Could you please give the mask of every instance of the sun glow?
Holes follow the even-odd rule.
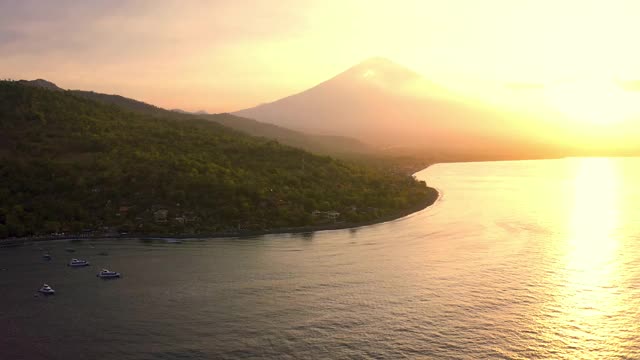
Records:
[[[610,158],[587,158],[575,160],[579,161],[574,186],[575,192],[573,210],[569,225],[569,243],[570,249],[568,266],[578,271],[577,274],[585,278],[581,280],[595,281],[599,265],[604,265],[618,246],[614,234],[618,218],[618,192],[619,180],[615,160]]]
[[[584,80],[580,81],[573,81],[556,85],[547,90],[545,95],[552,106],[562,112],[571,120],[596,124],[612,124],[624,121],[640,114],[640,106],[638,95],[624,90],[611,80]]]
[[[553,281],[557,286],[548,305],[553,316],[543,318],[546,341],[562,340],[562,352],[557,354],[557,358],[568,359],[580,358],[589,359],[598,359],[603,358],[602,354],[621,347],[620,343],[608,342],[609,336],[619,330],[619,324],[611,320],[626,310],[624,299],[621,295],[619,285],[624,275],[619,265],[620,261],[622,243],[617,234],[620,207],[619,188],[622,180],[616,160],[608,158],[566,159],[575,164],[575,176],[573,180],[568,180],[566,189],[574,193],[567,198],[573,204],[568,208],[566,233],[560,235],[556,250],[559,261],[563,263],[564,267],[555,272]]]
[[[615,160],[607,158],[590,158],[578,159],[575,183],[574,207],[569,222],[569,229],[565,255],[566,267],[561,281],[566,284],[565,291],[558,295],[562,316],[560,323],[569,325],[563,335],[571,338],[583,348],[595,350],[594,341],[605,338],[616,329],[606,327],[613,325],[606,320],[624,309],[617,286],[622,276],[616,260],[619,256],[620,245],[616,235],[619,213],[618,190],[620,180]],[[583,330],[587,329],[600,329],[593,334]]]

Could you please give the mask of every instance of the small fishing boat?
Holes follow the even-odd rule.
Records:
[[[52,258],[53,257],[49,254],[47,253],[43,255],[43,259],[46,260],[51,260]]]
[[[88,261],[80,259],[72,258],[68,265],[68,266],[75,267],[81,267],[88,266],[90,265]]]
[[[38,291],[43,294],[47,295],[51,295],[55,294],[55,290],[50,287],[49,285],[45,284],[43,284],[43,285]]]
[[[107,269],[102,269],[96,276],[104,279],[119,278],[120,277],[120,273],[118,272],[111,271]]]

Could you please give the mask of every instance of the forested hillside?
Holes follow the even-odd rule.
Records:
[[[137,113],[87,99],[68,91],[55,91],[3,80],[0,84],[0,237],[23,236],[35,234],[124,231],[143,234],[201,234],[224,231],[261,230],[336,222],[352,222],[369,221],[405,210],[435,197],[435,191],[409,177],[316,155],[262,138],[255,138],[205,120],[176,120]]]
[[[214,114],[189,113],[184,111],[166,110],[143,102],[117,95],[104,94],[91,91],[71,90],[72,93],[85,98],[107,104],[117,105],[122,108],[143,114],[174,119],[193,119],[197,118],[209,120],[250,135],[276,140],[280,143],[304,149],[316,153],[342,156],[359,155],[371,155],[376,152],[374,148],[354,138],[348,137],[311,134],[295,131],[282,127],[226,113]],[[31,86],[44,87],[62,90],[52,83],[41,79],[32,81],[25,81],[24,83]]]

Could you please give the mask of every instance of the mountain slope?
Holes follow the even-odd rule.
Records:
[[[78,96],[100,102],[105,104],[109,104],[121,107],[133,111],[145,114],[159,116],[165,115],[168,111],[159,107],[136,100],[113,94],[104,94],[91,91],[77,90],[71,90],[69,91]]]
[[[4,81],[0,83],[0,237],[58,232],[101,231],[106,229],[157,234],[205,233],[243,229],[260,230],[315,224],[324,219],[310,216],[313,210],[340,212],[339,221],[355,222],[375,219],[402,211],[434,197],[434,191],[407,176],[396,175],[315,155],[271,141],[246,135],[212,122],[193,118],[176,120],[135,113],[87,99],[67,91],[56,91]]]
[[[372,147],[355,139],[342,136],[335,136],[313,135],[291,130],[271,124],[259,122],[251,119],[236,116],[229,114],[208,114],[204,112],[191,113],[178,109],[166,110],[162,108],[136,100],[117,95],[99,93],[91,91],[75,90],[68,90],[76,95],[106,104],[114,105],[138,113],[174,119],[190,119],[199,118],[214,121],[223,125],[251,135],[276,140],[284,144],[300,148],[321,154],[338,155],[369,154],[375,152]],[[20,80],[20,84],[63,91],[53,83],[39,79],[30,81]]]
[[[426,147],[437,150],[466,150],[488,149],[500,143],[510,146],[520,146],[527,137],[525,119],[515,118],[511,114],[467,101],[426,80],[418,74],[386,59],[374,58],[365,61],[332,78],[308,90],[270,103],[239,111],[233,114],[302,131],[325,134],[338,134],[357,138],[373,144],[394,146],[410,144],[417,147]]]
[[[354,138],[342,136],[320,135],[313,135],[287,129],[287,128],[229,114],[211,114],[207,115],[200,115],[199,118],[207,119],[236,130],[255,136],[263,137],[276,140],[284,144],[304,149],[321,154],[340,155],[371,154],[375,152],[372,147]]]

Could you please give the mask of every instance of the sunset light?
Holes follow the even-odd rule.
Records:
[[[0,0],[0,353],[0,359],[559,359],[640,359],[640,0],[6,0]]]
[[[585,80],[557,84],[548,88],[545,93],[551,105],[566,115],[572,120],[598,124],[605,124],[614,125],[619,122],[635,118],[640,120],[640,95],[621,89],[619,85],[610,80],[595,81]]]
[[[179,1],[121,2],[119,6],[109,6],[96,2],[74,4],[72,13],[60,6],[49,10],[32,0],[15,3],[0,13],[0,30],[7,34],[0,43],[0,68],[5,69],[4,76],[15,78],[43,77],[68,88],[92,88],[106,92],[116,92],[166,107],[217,112],[240,110],[303,90],[367,58],[381,56],[413,69],[429,80],[481,100],[497,96],[499,87],[516,82],[538,83],[551,88],[550,100],[538,106],[556,106],[563,112],[586,121],[614,122],[629,111],[616,108],[640,97],[635,92],[623,97],[620,91],[610,94],[610,84],[616,80],[640,80],[640,50],[635,46],[640,28],[637,18],[640,2],[624,0],[602,1],[566,0],[515,1],[507,0],[402,1],[398,3],[355,1],[285,1],[275,8],[270,0],[247,3],[221,2],[197,2],[197,6],[185,6]],[[604,105],[594,105],[594,96],[607,95]],[[577,92],[570,90],[586,82],[588,87]],[[253,16],[258,21],[234,21]],[[88,31],[77,30],[89,24]]]

